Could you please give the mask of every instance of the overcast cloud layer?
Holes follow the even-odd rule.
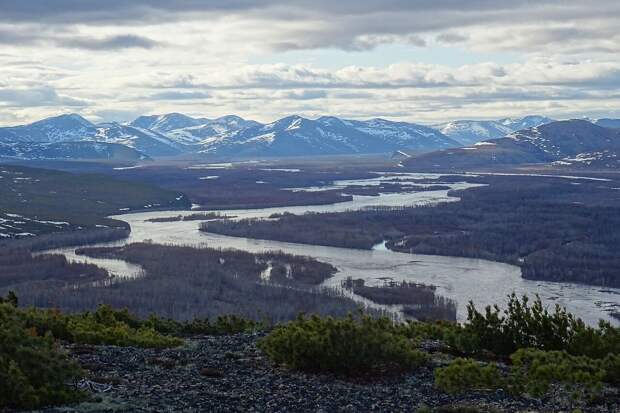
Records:
[[[265,122],[293,113],[311,116],[327,114],[356,118],[382,117],[430,123],[459,118],[495,118],[536,113],[558,118],[582,116],[620,118],[620,2],[613,0],[584,1],[396,0],[388,1],[278,0],[178,1],[150,0],[0,0],[0,124],[17,124],[65,112],[78,112],[93,120],[128,120],[139,114],[178,111],[193,115],[212,117],[233,113]]]

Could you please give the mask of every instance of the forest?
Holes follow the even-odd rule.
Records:
[[[5,283],[0,293],[6,295],[11,289],[19,295],[21,304],[45,308],[54,307],[70,312],[93,310],[103,303],[119,308],[126,308],[143,317],[155,313],[163,317],[184,320],[200,317],[214,317],[225,314],[236,314],[259,321],[277,322],[292,319],[300,312],[339,316],[358,309],[358,304],[334,291],[317,288],[323,280],[332,276],[335,269],[330,265],[308,258],[275,253],[255,254],[240,251],[160,245],[141,243],[121,247],[87,248],[79,250],[80,254],[108,258],[119,258],[142,267],[145,275],[136,279],[113,282],[109,286],[103,287],[83,282],[69,284],[77,274],[88,275],[88,279],[98,274],[97,267],[61,262],[54,258],[35,258],[39,260],[51,260],[59,279],[30,282]],[[271,279],[265,279],[266,271],[271,265]]]
[[[426,207],[376,208],[353,212],[300,215],[282,214],[275,220],[230,220],[202,223],[202,230],[227,235],[301,243],[367,249],[386,239],[389,249],[412,253],[446,255],[489,259],[522,266],[523,278],[556,281],[569,281],[606,286],[620,287],[620,218],[620,199],[619,182],[612,177],[607,180],[548,178],[529,176],[481,176],[470,180],[487,185],[460,191],[452,191],[451,195],[460,197],[462,201]]]
[[[347,289],[360,296],[379,304],[390,305],[402,305],[404,315],[423,321],[440,320],[456,321],[457,303],[453,300],[448,299],[435,293],[436,287],[434,286],[405,281],[399,282],[387,280],[382,285],[372,286],[365,285],[364,280],[349,277],[342,282],[343,288]]]
[[[55,285],[63,287],[67,285],[102,280],[109,276],[107,271],[90,264],[70,263],[64,256],[50,254],[33,256],[27,249],[2,249],[0,253],[0,289],[22,284],[29,285]]]

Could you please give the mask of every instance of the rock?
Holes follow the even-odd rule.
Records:
[[[515,397],[506,392],[490,392],[478,391],[460,395],[448,395],[435,389],[433,368],[421,368],[408,373],[361,381],[349,381],[326,374],[306,374],[275,367],[257,348],[256,344],[261,335],[239,334],[230,336],[205,336],[189,338],[183,347],[172,349],[149,349],[109,346],[93,346],[91,351],[71,351],[72,355],[81,365],[88,364],[96,374],[89,378],[98,383],[113,385],[109,391],[95,394],[101,401],[92,400],[78,406],[44,409],[43,413],[74,411],[78,413],[116,412],[120,411],[151,412],[173,411],[194,412],[212,411],[223,412],[253,411],[258,412],[320,412],[347,411],[408,412],[415,411],[416,406],[427,405],[431,410],[441,406],[476,406],[482,411],[491,411],[490,406],[506,413],[558,411],[557,406],[569,406],[569,395],[553,395],[542,400]],[[582,410],[595,413],[620,412],[620,403],[617,393],[605,396],[605,402],[594,405],[581,406]],[[432,352],[433,363],[442,363],[442,352]],[[430,353],[437,348],[436,343],[430,342],[426,345]],[[446,363],[451,357],[443,357]]]
[[[220,378],[224,376],[223,372],[217,369],[212,368],[208,367],[205,367],[200,370],[200,374],[205,377],[216,378]]]

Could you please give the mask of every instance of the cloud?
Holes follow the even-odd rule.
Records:
[[[533,2],[526,0],[514,0],[510,2],[483,0],[468,0],[466,9],[460,0],[398,0],[386,2],[370,0],[301,0],[294,2],[282,0],[233,0],[223,1],[179,0],[172,2],[168,0],[32,0],[24,1],[0,0],[0,22],[16,25],[40,25],[44,27],[114,27],[121,31],[125,28],[155,27],[167,24],[190,24],[197,30],[209,31],[202,23],[209,20],[209,25],[241,25],[245,30],[230,31],[229,39],[244,38],[247,31],[254,44],[260,43],[263,50],[301,50],[333,47],[345,50],[367,50],[376,46],[395,42],[423,47],[429,37],[443,43],[464,43],[471,47],[500,48],[516,47],[523,50],[564,47],[589,40],[589,46],[607,50],[617,32],[620,3],[614,0],[598,0],[595,5],[581,0],[544,0]],[[134,42],[132,47],[151,47],[148,42]],[[26,42],[31,41],[27,34],[16,33]],[[252,32],[262,34],[254,37]]]
[[[30,107],[51,106],[82,107],[88,106],[88,102],[78,99],[66,96],[61,96],[53,88],[47,87],[38,87],[36,88],[23,89],[5,88],[0,88],[0,106]]]
[[[0,27],[0,44],[22,46],[47,46],[82,49],[95,51],[100,50],[115,50],[133,48],[151,49],[161,44],[161,43],[144,36],[129,34],[120,34],[102,37],[97,37],[73,33],[67,30],[57,31],[51,31],[34,26],[29,25],[27,26],[8,26],[5,28]]]
[[[306,100],[321,99],[327,97],[327,92],[323,90],[296,90],[294,91],[288,91],[282,94],[281,98],[287,99],[300,100]]]
[[[172,75],[156,76],[144,79],[137,83],[132,81],[126,86],[159,89],[191,90],[286,89],[391,89],[414,88],[422,89],[455,87],[532,86],[536,85],[599,88],[620,88],[620,62],[596,62],[588,60],[578,61],[532,60],[522,63],[513,63],[501,65],[496,63],[481,63],[456,67],[436,64],[406,63],[393,64],[383,67],[361,66],[348,66],[335,70],[328,70],[307,65],[270,64],[250,65],[224,71],[213,71],[204,76],[196,75]]]
[[[82,105],[86,116],[109,119],[145,112],[179,111],[212,117],[232,112],[266,121],[295,111],[307,115],[329,113],[358,117],[397,117],[431,121],[461,117],[503,117],[538,111],[569,114],[573,112],[618,114],[620,87],[620,64],[619,1],[601,0],[595,5],[579,0],[516,0],[509,2],[490,0],[470,0],[466,8],[458,0],[329,0],[177,0],[32,0],[24,1],[0,0],[0,119],[30,119]]]
[[[204,92],[171,91],[158,92],[148,96],[148,100],[202,100],[211,98],[211,94]]]
[[[142,36],[132,35],[116,35],[103,38],[82,37],[63,39],[58,39],[57,44],[66,47],[93,50],[112,50],[132,48],[150,49],[160,44],[159,43],[151,39]]]
[[[468,40],[468,36],[459,34],[457,33],[442,33],[438,35],[437,34],[436,39],[439,43],[452,44],[466,42],[464,41]]]

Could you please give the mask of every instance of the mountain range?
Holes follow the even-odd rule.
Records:
[[[395,152],[420,153],[432,152],[434,157],[452,153],[453,149],[481,142],[491,143],[473,146],[474,150],[495,144],[495,140],[521,131],[536,130],[544,125],[558,123],[544,116],[527,116],[523,118],[486,121],[460,120],[431,127],[413,123],[374,119],[364,121],[325,116],[314,119],[293,115],[265,124],[231,115],[213,119],[191,117],[180,113],[169,114],[141,116],[128,123],[111,122],[95,124],[76,114],[60,115],[25,125],[0,128],[0,157],[31,159],[108,159],[125,161],[191,154],[225,158],[269,157],[391,153]],[[620,125],[620,120],[602,119],[587,124],[606,130]],[[473,150],[469,148],[458,152]]]
[[[429,127],[406,122],[394,122],[382,119],[363,121],[346,120],[327,116],[312,120],[297,116],[289,116],[268,124],[264,124],[232,115],[214,119],[196,118],[177,113],[163,115],[141,116],[125,125],[116,122],[95,124],[76,114],[63,115],[20,126],[0,128],[0,156],[54,158],[60,155],[48,145],[61,143],[67,148],[79,142],[81,148],[87,147],[106,148],[111,144],[122,145],[128,148],[126,158],[133,149],[135,158],[171,156],[187,153],[210,155],[224,157],[329,155],[349,154],[388,153],[401,149],[424,151],[461,146],[458,142]],[[108,154],[93,152],[95,158],[106,158]],[[36,148],[36,151],[26,151],[25,147]]]

